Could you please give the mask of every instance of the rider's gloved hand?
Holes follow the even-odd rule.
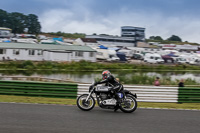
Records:
[[[99,83],[97,82],[95,82],[94,85],[95,86]]]
[[[89,92],[93,89],[94,85],[91,85],[89,88]]]

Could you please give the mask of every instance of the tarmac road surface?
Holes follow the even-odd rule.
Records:
[[[174,110],[145,109],[138,109],[132,113],[124,113],[120,111],[115,112],[112,110],[107,110],[96,107],[91,111],[83,111],[79,109],[75,106],[57,105],[30,104],[7,103],[0,103],[0,133],[200,133],[200,111]]]

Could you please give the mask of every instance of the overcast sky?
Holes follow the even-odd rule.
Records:
[[[168,38],[172,35],[177,35],[182,38],[183,41],[196,42],[200,43],[200,0],[1,0],[0,4],[0,8],[10,13],[13,12],[18,12],[22,13],[26,15],[31,14],[35,14],[39,17],[39,21],[41,22],[43,32],[55,32],[60,31],[68,33],[85,33],[89,35],[94,33],[101,34],[120,35],[121,26],[129,26],[142,27],[146,28],[146,38],[149,38],[149,36],[160,36],[164,39]]]

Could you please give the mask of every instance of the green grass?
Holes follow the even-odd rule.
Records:
[[[76,103],[76,99],[72,99],[56,98],[48,98],[38,97],[34,97],[18,96],[12,96],[4,95],[0,95],[0,102],[9,102],[24,103],[32,103],[47,104],[58,104],[71,105],[75,105]]]
[[[50,98],[34,97],[16,96],[14,96],[0,95],[0,102],[8,102],[25,103],[33,103],[46,104],[50,104],[67,105],[76,105],[76,99],[72,99],[54,98]],[[183,104],[175,103],[158,103],[142,102],[138,102],[138,107],[151,108],[160,108],[177,109],[196,109],[200,110],[200,104],[198,103],[181,103]]]
[[[64,71],[77,71],[77,70],[81,71],[85,70],[84,71],[88,70],[93,71],[101,70],[100,71],[107,69],[112,70],[120,70],[124,69],[129,70],[141,70],[141,71],[145,70],[158,71],[162,70],[162,71],[166,70],[175,71],[200,71],[200,67],[199,66],[185,65],[187,64],[181,65],[177,64],[169,65],[161,64],[163,65],[157,64],[140,64],[120,63],[100,63],[96,62],[96,63],[82,60],[78,62],[73,62],[75,61],[69,62],[59,62],[61,63],[56,62],[44,61],[39,62],[35,62],[27,60],[28,61],[14,61],[4,62],[0,62],[0,69],[5,70],[45,70]]]

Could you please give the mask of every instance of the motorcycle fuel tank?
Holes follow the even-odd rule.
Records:
[[[97,92],[108,92],[110,89],[110,87],[106,86],[97,86],[95,90]]]

